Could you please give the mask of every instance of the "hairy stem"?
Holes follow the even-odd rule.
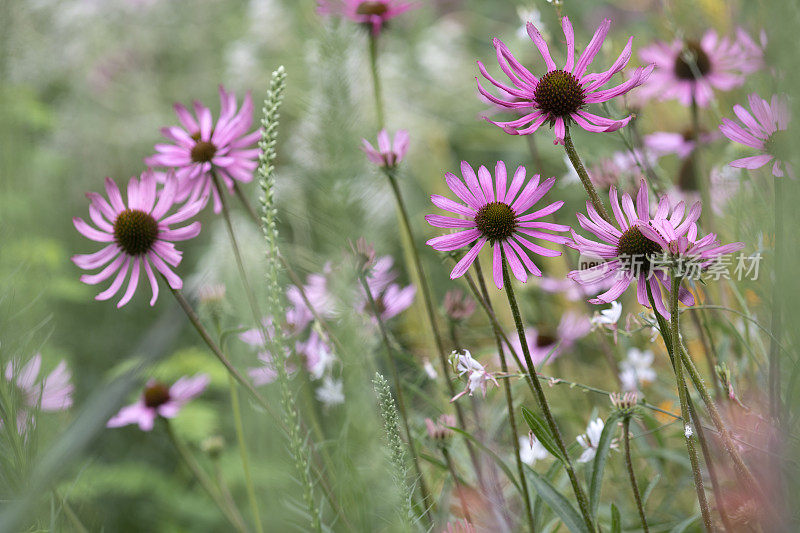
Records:
[[[671,318],[671,348],[682,416],[684,425],[683,431],[693,474],[695,486],[705,527],[708,532],[713,532],[713,524],[704,489],[702,476],[691,430],[688,403],[688,394],[683,375],[683,366],[678,355],[681,351],[680,340],[678,301],[681,279],[673,270],[671,278],[670,310]]]
[[[249,460],[245,438],[238,393],[236,389],[234,378],[229,374],[229,385],[232,409],[234,420],[235,429],[245,480],[246,491],[248,496],[249,503],[255,524],[256,532],[262,533],[263,529],[259,511],[259,507],[255,492],[254,485],[250,471]]]
[[[564,148],[572,164],[582,183],[591,202],[599,214],[607,221],[611,223],[612,221],[605,209],[605,208],[597,193],[595,188],[591,181],[587,171],[580,158],[575,148],[571,138],[569,125],[565,126]]]
[[[630,450],[630,416],[628,415],[623,418],[623,437],[625,462],[632,490],[634,494],[635,501],[644,532],[648,533],[649,531],[645,514],[644,508],[633,468]]]
[[[563,457],[563,462],[581,511],[582,516],[589,531],[593,533],[595,529],[591,516],[587,499],[576,475],[559,430],[548,404],[534,367],[527,342],[519,308],[514,293],[508,270],[507,260],[504,253],[502,259],[502,265],[504,286],[515,323],[529,377],[534,387],[537,400],[550,430]]]
[[[376,113],[376,117],[379,130],[384,129],[385,125],[381,83],[378,68],[378,36],[373,34],[370,30],[369,39],[369,56],[370,66],[373,84],[374,98]]]

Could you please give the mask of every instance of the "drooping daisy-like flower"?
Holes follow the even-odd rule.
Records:
[[[7,382],[11,383],[17,394],[16,403],[18,410],[15,415],[18,432],[23,433],[32,419],[32,412],[38,409],[47,412],[52,412],[66,410],[72,405],[72,393],[74,388],[71,382],[71,373],[63,359],[43,380],[38,381],[42,360],[42,355],[37,353],[22,366],[19,361],[8,361],[5,370],[5,378]],[[0,418],[0,425],[2,425],[2,418]]]
[[[127,207],[118,187],[110,178],[106,178],[105,185],[108,201],[97,193],[86,193],[90,201],[89,213],[96,229],[79,217],[73,218],[73,224],[80,233],[91,240],[108,244],[101,250],[92,254],[72,256],[72,260],[80,269],[91,270],[104,267],[99,273],[81,275],[81,281],[91,285],[97,284],[117,273],[109,288],[97,295],[96,300],[106,300],[114,296],[129,277],[127,288],[117,307],[121,307],[130,301],[138,285],[142,270],[146,274],[152,289],[151,306],[155,304],[159,292],[155,271],[164,276],[172,289],[182,288],[182,279],[170,269],[180,265],[182,253],[175,248],[173,242],[191,239],[200,233],[201,225],[196,221],[180,228],[170,229],[171,225],[187,221],[197,214],[204,206],[201,200],[181,206],[174,214],[167,215],[176,200],[178,182],[174,176],[169,177],[164,188],[157,193],[156,180],[151,172],[143,172],[140,178],[132,177],[127,184]]]
[[[601,418],[597,418],[589,422],[585,433],[575,438],[583,449],[581,456],[576,460],[580,463],[585,463],[591,461],[595,457],[600,438],[604,428],[604,423]],[[618,449],[617,443],[612,441],[610,449]]]
[[[389,20],[402,14],[411,9],[419,6],[415,3],[404,0],[317,0],[318,5],[317,12],[322,15],[336,15],[343,16],[357,23],[370,27],[373,35],[377,36],[385,27]]]
[[[541,272],[528,255],[529,251],[547,257],[558,257],[562,252],[548,249],[530,241],[527,237],[563,244],[570,242],[568,238],[551,234],[545,231],[567,231],[570,227],[538,220],[557,211],[565,202],[557,201],[533,212],[527,213],[553,186],[556,178],[550,178],[541,183],[538,174],[526,183],[526,169],[520,165],[517,169],[508,188],[505,163],[497,161],[494,180],[484,165],[480,167],[477,174],[466,161],[462,161],[461,169],[466,185],[457,176],[448,172],[445,176],[446,183],[464,205],[439,195],[431,195],[433,205],[462,217],[458,218],[439,215],[426,215],[425,220],[432,226],[459,230],[455,233],[432,238],[426,242],[437,251],[453,251],[478,240],[451,271],[450,278],[455,279],[463,275],[473,263],[481,249],[488,243],[493,249],[493,279],[498,288],[503,288],[502,257],[506,258],[515,277],[522,282],[526,282],[528,270],[533,276],[541,276]]]
[[[409,137],[407,130],[399,130],[392,141],[387,131],[384,129],[379,132],[377,139],[377,151],[368,140],[362,138],[362,149],[366,153],[367,157],[373,164],[383,167],[393,167],[400,163],[408,151]]]
[[[546,449],[536,437],[531,432],[528,437],[520,437],[519,439],[520,457],[523,463],[533,466],[537,460],[540,460],[548,458],[549,454]]]
[[[576,62],[574,32],[568,17],[563,17],[562,26],[567,46],[567,58],[563,68],[559,68],[551,57],[547,44],[538,29],[530,21],[526,26],[528,34],[545,61],[547,72],[539,79],[517,60],[503,42],[495,38],[493,42],[496,49],[499,66],[509,79],[512,85],[506,85],[498,81],[489,74],[482,62],[478,61],[479,70],[486,80],[512,98],[498,98],[478,84],[479,91],[486,98],[499,106],[512,111],[527,111],[523,117],[507,122],[492,122],[511,135],[525,135],[533,133],[547,121],[555,130],[555,144],[564,143],[565,127],[573,122],[589,132],[607,132],[614,131],[624,126],[631,120],[631,116],[618,120],[597,116],[585,110],[586,105],[605,102],[626,93],[644,82],[652,70],[652,66],[636,68],[628,80],[612,88],[600,89],[627,65],[631,56],[632,36],[621,54],[609,69],[600,73],[587,74],[587,69],[599,51],[609,30],[611,21],[604,20]]]
[[[462,392],[454,396],[451,400],[452,402],[468,393],[471,397],[476,390],[480,390],[485,398],[488,384],[493,383],[496,387],[500,385],[492,373],[486,370],[484,366],[472,357],[470,351],[465,350],[462,352],[452,352],[450,359],[455,372],[460,376],[467,375],[467,386]]]
[[[260,130],[248,133],[253,121],[253,103],[249,92],[245,97],[241,108],[237,110],[236,96],[231,92],[227,92],[220,86],[219,90],[221,106],[218,120],[214,123],[211,111],[196,100],[193,105],[194,115],[180,103],[173,106],[182,126],[162,127],[161,134],[174,144],[155,144],[156,154],[144,159],[147,166],[174,168],[179,184],[176,200],[193,202],[202,198],[204,206],[211,196],[214,200],[214,212],[219,213],[221,209],[221,200],[213,184],[212,172],[216,174],[229,191],[237,180],[244,183],[251,182],[260,150],[252,147],[260,138]]]
[[[738,104],[733,107],[734,112],[744,126],[727,118],[723,118],[723,123],[718,127],[726,137],[733,141],[760,150],[761,154],[732,161],[730,165],[738,168],[757,169],[773,161],[772,174],[777,177],[782,177],[786,174],[795,178],[792,166],[789,162],[790,156],[790,139],[787,131],[790,120],[789,106],[785,97],[773,94],[770,103],[755,94],[749,94],[748,100],[752,114]]]
[[[587,263],[586,258],[594,258],[590,268],[570,272],[568,276],[581,283],[588,282],[594,283],[613,277],[616,281],[611,288],[588,302],[595,304],[612,303],[636,280],[637,298],[640,304],[650,307],[646,289],[649,284],[657,311],[664,317],[669,317],[659,283],[670,291],[670,282],[664,268],[657,268],[657,261],[667,256],[685,261],[693,261],[704,267],[718,257],[744,247],[742,243],[720,246],[714,233],[698,238],[697,224],[701,211],[701,205],[698,201],[687,211],[682,201],[671,209],[669,197],[661,196],[655,216],[650,216],[649,190],[643,178],[636,197],[636,205],[626,192],[623,196],[621,209],[616,188],[612,187],[609,194],[612,209],[618,228],[602,219],[591,204],[587,203],[588,218],[582,214],[577,215],[581,227],[593,234],[604,242],[591,241],[573,232],[574,246],[582,255],[581,265]],[[681,286],[679,293],[679,300],[687,305],[694,305],[694,298],[688,290]]]
[[[620,380],[625,391],[638,391],[641,385],[655,381],[657,376],[655,371],[652,367],[654,356],[653,352],[649,350],[640,350],[633,347],[628,350],[626,359],[620,365]]]
[[[699,41],[691,40],[683,41],[677,39],[670,43],[657,42],[640,50],[639,55],[642,60],[656,65],[655,70],[637,93],[637,98],[643,99],[654,98],[665,100],[677,99],[682,105],[690,106],[693,98],[698,106],[705,108],[714,97],[714,90],[728,91],[743,84],[747,75],[761,68],[762,60],[760,50],[742,44],[741,38],[734,39],[726,37],[720,38],[715,30],[708,30]]]
[[[149,380],[140,398],[133,404],[124,407],[113,417],[107,423],[107,427],[119,427],[136,423],[144,431],[151,431],[157,417],[174,418],[185,404],[203,392],[211,380],[207,374],[198,374],[192,377],[184,376],[177,380],[171,387],[155,380]]]

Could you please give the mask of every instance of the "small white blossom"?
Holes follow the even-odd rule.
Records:
[[[585,433],[576,437],[577,441],[584,450],[578,460],[579,463],[585,463],[594,459],[602,432],[604,428],[604,423],[601,418],[597,418],[589,422]],[[612,442],[611,446],[612,450],[617,448],[616,442]]]
[[[688,425],[686,425],[684,429],[685,429],[684,433],[686,438],[690,438],[692,437],[694,433],[692,428]]]
[[[602,310],[591,319],[592,324],[595,326],[615,327],[621,316],[622,312],[622,305],[617,301],[613,301],[610,308]]]
[[[316,396],[319,401],[328,406],[331,406],[344,403],[345,397],[343,393],[343,384],[341,380],[335,380],[329,376],[326,376],[323,381],[323,385],[316,390]]]
[[[657,376],[655,370],[652,369],[654,358],[653,352],[649,350],[642,351],[636,348],[630,348],[627,354],[627,358],[620,365],[620,378],[624,390],[629,391],[633,391],[638,390],[641,384],[653,382]]]
[[[520,454],[520,458],[523,463],[533,466],[536,460],[541,460],[547,458],[549,454],[547,451],[537,438],[532,433],[527,437],[519,437]]]
[[[451,402],[456,400],[467,393],[472,396],[475,390],[480,390],[485,398],[488,383],[492,382],[495,386],[499,386],[493,374],[487,371],[484,366],[472,358],[471,354],[467,349],[462,353],[452,352],[451,356],[451,361],[455,370],[460,377],[466,374],[468,379],[465,390],[453,397]]]
[[[430,379],[434,380],[438,378],[438,373],[430,360],[426,358],[424,361],[423,366],[425,372]]]

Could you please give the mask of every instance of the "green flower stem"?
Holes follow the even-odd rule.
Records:
[[[450,377],[450,367],[436,319],[431,293],[409,221],[408,212],[395,175],[395,169],[384,167],[384,171],[389,181],[394,194],[401,220],[401,224],[407,240],[418,279],[418,284],[423,296],[424,305],[438,355],[444,379],[448,389],[449,398],[455,397],[456,393],[453,383]],[[482,472],[475,450],[470,442],[466,440],[465,444],[469,453],[474,470],[480,486],[484,487]],[[456,402],[454,405],[458,423],[460,428],[466,430],[465,418],[461,405]]]
[[[229,373],[229,387],[236,434],[240,454],[245,478],[245,484],[252,515],[255,523],[256,531],[262,533],[263,529],[259,511],[259,507],[250,470],[248,454],[245,439],[239,399],[234,379]]]
[[[75,530],[79,533],[88,533],[88,530],[83,524],[77,515],[69,504],[66,498],[60,495],[57,490],[53,489],[53,493],[56,499],[60,502],[65,513],[69,519],[73,526]]]
[[[683,431],[693,474],[695,486],[705,527],[708,532],[713,532],[714,528],[704,490],[702,476],[692,434],[688,431],[691,427],[689,423],[690,419],[688,405],[688,394],[683,375],[683,366],[678,355],[681,351],[680,344],[679,315],[678,302],[681,279],[673,270],[671,278],[670,308],[671,320],[671,349],[684,427]]]
[[[197,480],[219,508],[228,521],[234,526],[237,531],[244,532],[248,531],[239,513],[235,508],[227,505],[223,497],[211,479],[200,466],[187,448],[176,436],[169,421],[165,418],[161,418],[170,441],[187,467],[191,470]]]
[[[630,415],[625,415],[623,421],[623,437],[625,462],[631,486],[642,525],[643,531],[647,533],[649,532],[643,504],[636,479],[632,463],[630,449]]]
[[[471,523],[472,521],[468,508],[469,508],[468,504],[465,498],[451,457],[447,445],[443,445],[441,448],[442,454],[453,481],[454,487],[454,491],[456,492],[461,504],[463,513],[467,521]]]
[[[775,178],[774,179],[774,229],[775,241],[774,245],[775,253],[775,279],[773,283],[771,327],[772,336],[770,344],[768,365],[769,371],[769,397],[770,415],[774,420],[782,421],[781,381],[780,377],[781,367],[781,355],[777,339],[781,338],[782,330],[782,306],[781,287],[785,286],[781,282],[782,260],[784,245],[783,216],[783,182],[784,178]]]
[[[607,212],[593,185],[587,172],[575,148],[571,138],[569,125],[565,123],[565,131],[564,144],[565,150],[588,195],[591,202],[601,217],[610,223],[613,223]]]
[[[381,83],[378,68],[378,36],[373,34],[370,30],[369,37],[369,59],[372,78],[377,121],[379,130],[384,129],[385,125]]]
[[[364,274],[359,272],[359,280],[365,293],[371,309],[379,328],[384,346],[387,352],[387,356],[394,383],[397,402],[416,475],[418,479],[424,512],[423,513],[430,525],[434,524],[428,510],[433,506],[433,500],[430,496],[421,470],[414,440],[410,428],[404,400],[402,385],[395,361],[394,352],[384,323],[380,315],[380,311],[374,299]]]
[[[527,342],[519,308],[514,293],[508,270],[507,260],[503,252],[502,259],[502,265],[504,286],[514,320],[530,380],[534,386],[537,400],[550,430],[563,457],[563,463],[569,478],[583,518],[589,531],[593,533],[595,529],[591,516],[587,499],[585,494],[576,475],[556,422],[551,412],[532,360]]]
[[[516,460],[517,469],[522,489],[526,512],[526,516],[531,533],[536,531],[535,521],[533,516],[528,486],[520,453],[519,437],[511,389],[511,385],[508,380],[503,380],[503,384],[504,388],[512,437],[512,444]],[[493,311],[489,297],[480,263],[477,259],[474,263],[476,274],[480,284],[482,300],[484,300],[490,311]],[[498,332],[497,328],[493,328],[497,348],[501,363],[501,368],[503,373],[508,373],[508,367],[502,342]]]

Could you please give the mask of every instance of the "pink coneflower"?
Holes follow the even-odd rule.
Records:
[[[561,252],[547,249],[528,240],[525,236],[565,245],[570,239],[541,231],[568,231],[568,226],[536,220],[555,212],[563,205],[564,201],[557,201],[531,213],[524,214],[552,188],[556,178],[549,178],[540,185],[540,178],[538,174],[525,184],[526,169],[520,165],[514,175],[510,187],[506,187],[507,175],[505,164],[501,161],[497,162],[494,181],[486,167],[481,166],[476,174],[474,170],[466,161],[462,161],[461,168],[466,185],[452,173],[446,173],[445,178],[447,185],[465,205],[439,195],[432,195],[431,200],[435,206],[465,218],[456,218],[438,215],[426,215],[425,220],[434,227],[457,229],[455,233],[428,239],[427,244],[439,251],[449,251],[456,250],[473,242],[478,241],[455,266],[450,275],[453,280],[463,275],[476,259],[478,254],[487,242],[493,247],[493,279],[498,288],[503,288],[502,257],[505,256],[516,278],[523,282],[527,280],[527,269],[533,276],[541,276],[541,272],[528,255],[528,251],[547,257],[561,256]]]
[[[117,273],[110,287],[96,296],[96,300],[106,300],[118,293],[130,272],[130,278],[127,289],[116,307],[122,307],[131,299],[138,285],[141,269],[146,273],[152,289],[151,307],[158,298],[158,285],[153,267],[164,276],[172,289],[180,289],[183,281],[169,268],[178,266],[181,261],[181,252],[175,249],[173,242],[191,239],[199,234],[202,225],[196,221],[178,229],[170,229],[170,225],[186,221],[196,215],[203,207],[202,201],[185,204],[171,215],[165,216],[174,204],[178,185],[176,178],[171,176],[167,179],[165,187],[157,194],[155,177],[149,172],[144,172],[139,179],[132,177],[127,185],[127,208],[117,185],[110,178],[106,178],[105,185],[108,201],[97,193],[86,193],[90,201],[89,214],[97,229],[78,217],[73,218],[73,224],[80,233],[94,241],[110,244],[94,254],[76,255],[70,259],[81,269],[90,270],[106,266],[97,274],[83,274],[80,281],[92,285],[97,284]]]
[[[579,58],[575,62],[575,45],[573,28],[567,16],[562,18],[562,26],[567,45],[567,59],[563,68],[559,69],[551,57],[546,43],[539,31],[532,23],[527,22],[527,31],[546,63],[547,73],[538,79],[514,57],[506,45],[498,39],[493,40],[500,68],[509,78],[514,87],[502,84],[489,75],[482,62],[478,61],[479,70],[484,77],[496,87],[516,98],[510,99],[497,98],[477,84],[482,95],[499,106],[512,111],[527,110],[522,118],[507,122],[492,122],[511,135],[524,135],[533,133],[547,121],[554,127],[556,144],[564,143],[565,129],[570,122],[574,122],[587,131],[596,132],[614,131],[626,125],[632,116],[619,120],[610,119],[591,114],[584,109],[586,105],[605,102],[627,92],[641,84],[650,74],[652,66],[636,69],[628,80],[617,86],[599,90],[626,66],[631,56],[632,36],[619,57],[607,71],[595,74],[586,74],[588,67],[600,49],[612,22],[608,19],[604,20]]]
[[[671,154],[677,155],[680,159],[684,159],[691,155],[698,144],[707,144],[719,138],[719,133],[701,131],[696,135],[690,130],[682,133],[672,132],[655,132],[644,137],[644,147],[657,156],[661,156]]]
[[[594,265],[587,269],[571,271],[568,276],[579,282],[596,282],[610,278],[615,279],[615,284],[607,291],[588,302],[595,304],[610,303],[619,298],[635,279],[637,286],[637,298],[640,304],[650,308],[647,290],[648,283],[657,309],[663,317],[669,317],[659,283],[669,290],[670,284],[667,273],[656,265],[656,260],[667,256],[687,262],[695,262],[700,267],[705,267],[720,256],[742,248],[742,243],[720,246],[713,233],[699,239],[696,222],[701,214],[701,204],[697,201],[686,213],[685,204],[681,201],[671,210],[669,198],[662,195],[655,214],[651,219],[648,184],[642,178],[635,205],[628,193],[623,195],[621,209],[616,190],[613,186],[609,194],[614,215],[619,228],[615,227],[601,218],[592,205],[587,203],[588,218],[581,213],[577,215],[581,227],[592,233],[604,242],[591,241],[573,232],[574,246],[584,257],[595,258]],[[694,305],[694,298],[688,290],[681,286],[678,299],[687,305]]]
[[[193,202],[202,198],[206,203],[210,195],[214,197],[214,212],[219,213],[221,209],[221,200],[213,184],[212,173],[216,173],[228,189],[232,189],[235,181],[250,182],[257,164],[259,149],[250,147],[260,139],[260,130],[248,133],[253,121],[253,103],[249,92],[245,97],[241,108],[237,111],[236,96],[219,87],[221,107],[219,119],[214,123],[211,111],[199,102],[193,102],[194,115],[182,104],[175,104],[174,108],[182,127],[175,126],[162,128],[161,134],[175,144],[155,144],[156,154],[145,159],[147,166],[174,168],[180,184],[176,200]]]
[[[745,75],[759,69],[762,63],[761,56],[754,50],[742,44],[738,39],[720,38],[714,30],[708,30],[699,41],[690,40],[684,41],[675,39],[672,43],[657,42],[640,50],[639,55],[643,61],[654,63],[656,67],[651,76],[638,92],[637,97],[641,99],[656,98],[663,100],[677,99],[683,105],[690,106],[693,98],[698,106],[705,108],[713,98],[715,89],[725,91],[730,90],[743,84],[745,80]]]
[[[335,304],[333,296],[327,288],[328,276],[331,270],[330,264],[325,264],[322,273],[311,273],[306,278],[306,282],[303,286],[303,292],[316,313],[321,317],[329,318],[335,315]],[[310,324],[314,317],[298,287],[291,285],[286,289],[286,298],[290,305],[286,318],[293,330],[298,331],[303,329]]]
[[[770,103],[760,97],[754,93],[747,96],[753,116],[739,104],[732,109],[743,125],[723,117],[723,123],[718,127],[724,135],[731,140],[759,150],[762,154],[732,161],[729,165],[739,168],[754,169],[759,168],[773,161],[772,174],[777,177],[782,177],[788,173],[790,177],[794,177],[793,169],[788,160],[790,156],[790,141],[786,132],[790,121],[790,114],[788,104],[785,97],[777,95],[773,95]]]
[[[549,334],[542,328],[525,328],[525,334],[527,343],[529,347],[532,361],[535,366],[551,362],[558,357],[572,348],[577,340],[583,337],[590,332],[592,326],[589,318],[582,314],[569,311],[563,314],[555,334]],[[518,336],[510,339],[511,344],[523,366],[520,370],[526,370],[525,361]]]
[[[407,130],[398,130],[392,142],[387,130],[383,129],[379,132],[377,139],[378,150],[377,151],[367,139],[362,139],[362,148],[371,162],[379,166],[391,168],[400,163],[408,151],[409,137]]]
[[[357,23],[369,26],[373,35],[378,36],[389,20],[419,6],[417,4],[403,0],[318,0],[317,12],[322,15],[336,15],[343,16]]]
[[[198,374],[192,377],[182,377],[169,387],[162,383],[155,380],[149,380],[142,395],[135,403],[124,407],[113,417],[107,423],[107,427],[119,427],[136,423],[144,431],[151,431],[157,417],[174,418],[186,403],[204,391],[210,381],[208,374]]]
[[[403,287],[394,282],[398,274],[392,269],[393,261],[392,256],[383,256],[375,261],[374,266],[366,277],[367,285],[383,322],[399,314],[409,308],[412,304],[416,294],[416,288],[413,284]],[[368,300],[362,288],[357,308],[361,311],[367,310]]]
[[[70,382],[71,372],[67,367],[66,362],[62,360],[41,382],[37,381],[41,369],[42,355],[37,353],[22,367],[18,361],[9,361],[6,366],[5,373],[5,380],[12,384],[18,394],[17,403],[16,423],[19,432],[23,433],[32,419],[31,412],[38,409],[47,412],[52,412],[66,410],[72,405],[72,394],[74,387]],[[2,425],[2,418],[0,418],[0,425]]]

